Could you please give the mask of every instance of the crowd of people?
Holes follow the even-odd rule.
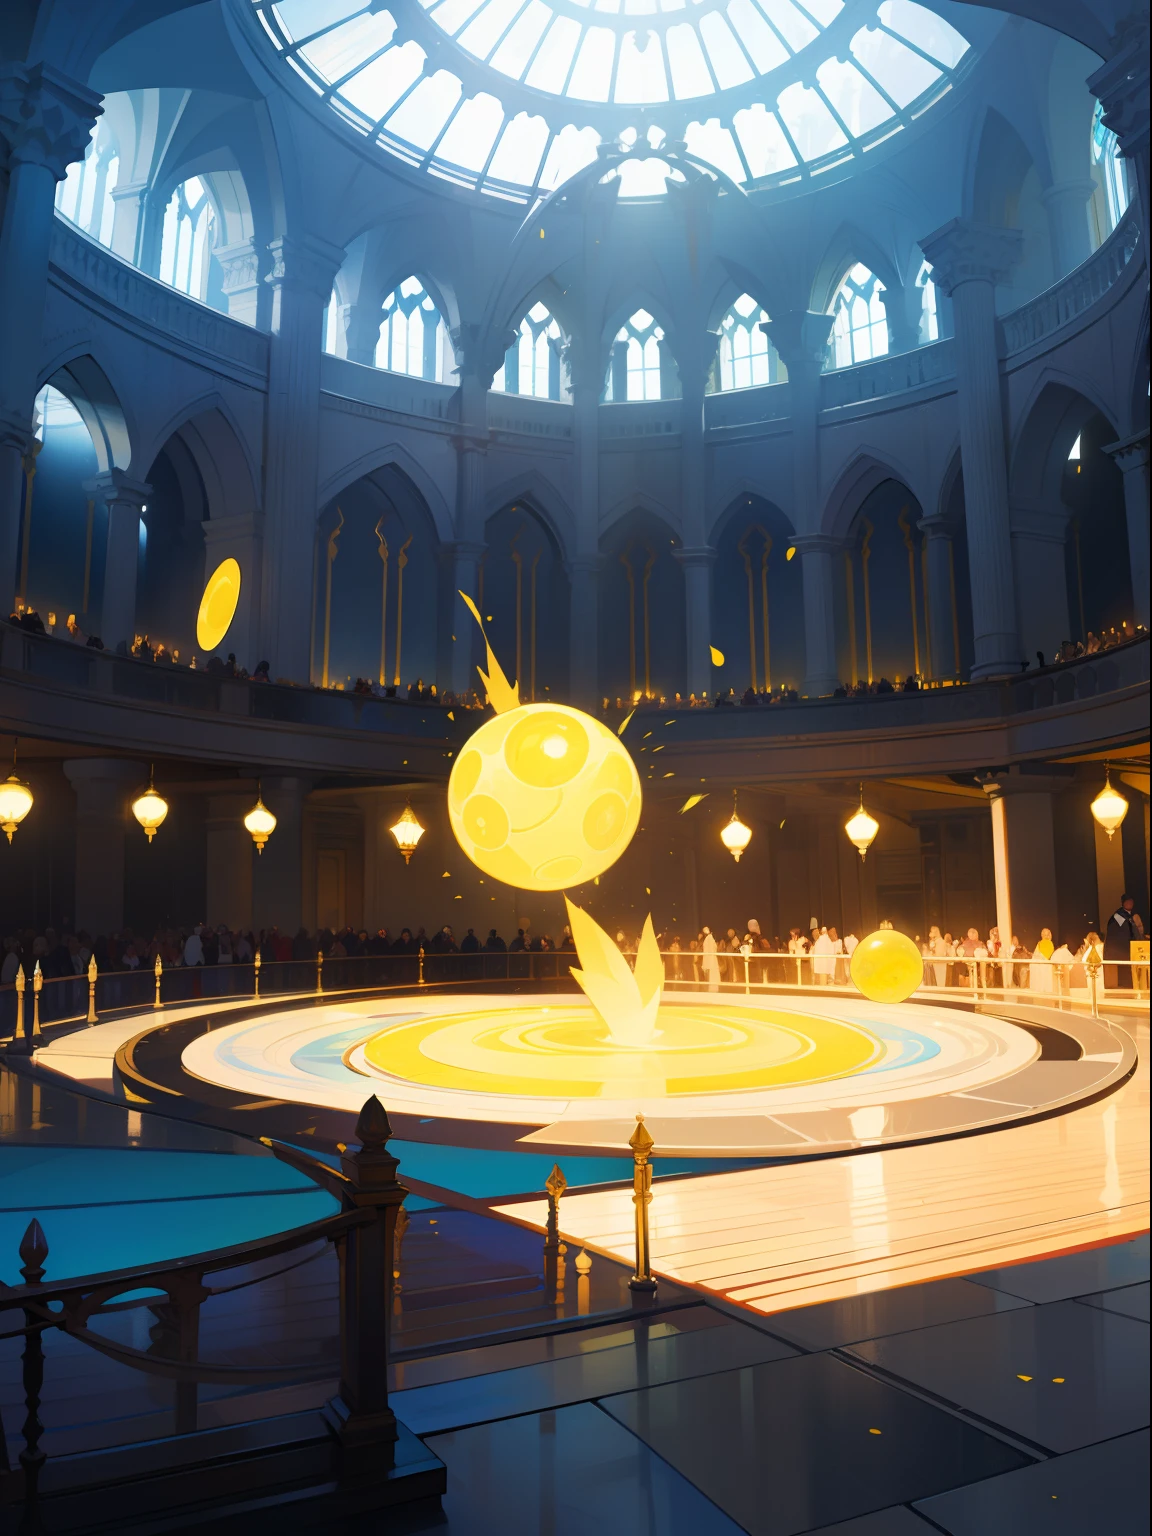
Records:
[[[49,929],[14,933],[4,939],[0,984],[12,984],[19,968],[30,978],[38,965],[44,979],[86,976],[93,956],[99,973],[153,971],[158,957],[163,971],[250,965],[258,953],[262,965],[327,964],[370,958],[389,961],[377,969],[380,978],[403,981],[423,968],[425,980],[472,979],[484,976],[563,976],[576,957],[572,933],[566,925],[555,938],[524,923],[508,941],[493,928],[482,938],[470,927],[459,939],[450,924],[429,932],[423,927],[325,930],[283,933],[277,928],[238,932],[223,924],[159,929],[150,938],[128,928],[107,937]],[[956,934],[932,924],[926,936],[912,935],[923,956],[926,986],[1061,993],[1087,986],[1087,968],[1097,961],[1104,965],[1103,985],[1115,988],[1141,983],[1129,970],[1130,942],[1145,938],[1145,925],[1132,897],[1125,895],[1101,933],[1091,928],[1082,938],[1066,937],[1057,945],[1052,929],[1044,926],[1034,943],[1013,934],[1006,943],[995,925],[983,936],[974,925]],[[668,981],[717,990],[726,985],[846,985],[858,936],[812,918],[806,931],[795,925],[786,936],[764,934],[757,919],[723,931],[705,925],[692,937],[671,929],[656,934]],[[640,937],[619,927],[613,937],[624,956],[634,958]],[[557,956],[555,960],[528,960],[528,956]],[[340,975],[356,976],[352,966]]]

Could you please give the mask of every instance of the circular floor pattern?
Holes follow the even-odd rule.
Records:
[[[688,997],[663,1001],[650,1049],[613,1047],[593,1010],[569,994],[375,999],[280,1011],[216,1028],[185,1046],[181,1062],[190,1075],[234,1091],[353,1111],[372,1087],[389,1108],[442,1120],[537,1126],[519,1141],[529,1146],[620,1149],[641,1109],[662,1151],[693,1155],[802,1155],[980,1130],[1056,1110],[1105,1090],[1128,1074],[1134,1060],[1130,1038],[1102,1023],[1041,1008],[1007,1009],[997,1015],[928,1004],[880,1005],[848,998]]]

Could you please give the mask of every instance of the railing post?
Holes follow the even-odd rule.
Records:
[[[258,945],[254,957],[254,998],[259,1000],[260,992],[260,983],[261,955]]]
[[[161,955],[158,952],[155,958],[154,970],[155,982],[155,990],[153,1006],[154,1010],[162,1010],[161,991],[162,965]]]
[[[546,1235],[543,1248],[545,1289],[550,1301],[559,1281],[562,1254],[565,1250],[560,1237],[558,1220],[560,1199],[567,1189],[567,1181],[559,1165],[555,1164],[545,1183],[548,1205]]]
[[[409,1225],[409,1217],[406,1208],[402,1204],[397,1213],[393,1244],[393,1287],[394,1293],[399,1294],[402,1288],[400,1276],[401,1272],[402,1250],[403,1240]]]
[[[36,961],[33,977],[33,1019],[29,1049],[30,1053],[40,1046],[42,1039],[40,1019],[40,996],[44,982],[39,960]]]
[[[1091,1011],[1091,1017],[1097,1020],[1100,1016],[1098,1002],[1098,980],[1102,964],[1095,948],[1091,948],[1085,961],[1085,966],[1089,980]]]
[[[15,1052],[25,1053],[27,1049],[27,1043],[24,1012],[24,996],[26,981],[22,965],[18,965],[14,981],[16,1000],[16,1020],[14,1033],[10,1048]]]
[[[38,1497],[38,1481],[46,1456],[39,1443],[44,1429],[39,1413],[44,1372],[43,1333],[37,1324],[41,1321],[35,1309],[24,1308],[26,1329],[22,1367],[22,1376],[26,1413],[22,1428],[24,1443],[18,1457],[24,1472],[24,1510],[20,1529],[36,1530],[37,1523],[32,1513]],[[19,1248],[19,1255],[22,1261],[21,1272],[26,1285],[36,1285],[42,1280],[49,1249],[45,1235],[38,1221],[33,1219],[27,1228]]]
[[[88,1010],[86,1022],[90,1025],[98,1022],[98,1016],[96,1008],[96,987],[98,972],[94,954],[90,958],[87,972],[88,986]]]
[[[628,1142],[634,1156],[634,1175],[635,1239],[636,1257],[635,1272],[628,1282],[633,1293],[654,1294],[657,1288],[657,1280],[652,1276],[650,1263],[649,1224],[648,1208],[652,1199],[651,1189],[652,1171],[650,1160],[654,1142],[644,1123],[643,1114],[638,1112],[636,1129]]]
[[[392,1465],[392,1447],[397,1437],[396,1418],[388,1403],[388,1368],[391,1309],[388,1304],[393,1278],[397,1218],[407,1191],[397,1178],[398,1160],[386,1150],[392,1132],[384,1107],[374,1095],[363,1106],[355,1128],[360,1145],[345,1149],[340,1164],[350,1186],[346,1199],[353,1207],[372,1210],[377,1218],[369,1224],[350,1228],[340,1244],[341,1274],[340,1298],[341,1372],[339,1395],[328,1403],[325,1413],[344,1451],[343,1475],[359,1480],[385,1472]]]
[[[318,949],[316,963],[317,968],[316,975],[316,993],[319,994],[323,992],[322,974],[323,966],[323,952]]]
[[[422,945],[418,950],[418,985],[422,986],[425,985],[424,966],[424,960],[425,952]]]

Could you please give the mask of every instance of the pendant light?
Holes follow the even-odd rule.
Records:
[[[18,742],[14,740],[12,766],[12,771],[8,778],[0,783],[0,827],[6,834],[10,845],[15,831],[31,809],[34,802],[34,798],[29,786],[16,775],[16,751]]]
[[[860,784],[860,803],[858,809],[845,825],[845,831],[850,840],[857,849],[863,862],[869,849],[879,830],[879,823],[864,809],[862,795],[864,787]]]
[[[150,844],[156,831],[166,818],[169,808],[168,803],[154,788],[154,767],[150,766],[148,788],[134,800],[131,807],[134,816],[144,831]]]
[[[407,865],[410,861],[411,857],[424,833],[425,829],[416,818],[410,805],[406,803],[405,809],[399,818],[389,829]]]
[[[1107,762],[1105,766],[1106,776],[1106,784],[1092,802],[1090,808],[1093,816],[1097,822],[1106,832],[1109,842],[1127,814],[1129,806],[1128,800],[1111,785],[1109,768]]]
[[[277,818],[262,802],[262,786],[258,780],[257,801],[244,818],[243,823],[255,844],[258,855],[262,854],[263,848],[277,825]]]
[[[738,791],[733,791],[733,811],[731,819],[722,829],[720,834],[721,840],[727,850],[732,854],[734,861],[738,863],[742,854],[746,849],[752,837],[752,830],[738,818],[737,797]]]

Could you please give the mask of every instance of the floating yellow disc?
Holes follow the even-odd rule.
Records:
[[[234,618],[239,599],[241,584],[241,570],[236,558],[228,557],[216,568],[206,584],[198,612],[196,632],[198,645],[202,651],[211,651],[221,644]]]
[[[453,767],[449,783],[448,803],[452,830],[464,852],[487,875],[522,890],[554,891],[586,883],[612,866],[627,847],[638,825],[642,800],[640,781],[631,757],[615,735],[594,718],[568,706],[550,703],[523,705],[495,716],[472,735]]]
[[[923,959],[915,943],[907,936],[894,930],[878,930],[864,938],[853,952],[850,963],[851,979],[863,996],[872,1001],[883,1003],[900,1003],[910,997],[923,982]]]

